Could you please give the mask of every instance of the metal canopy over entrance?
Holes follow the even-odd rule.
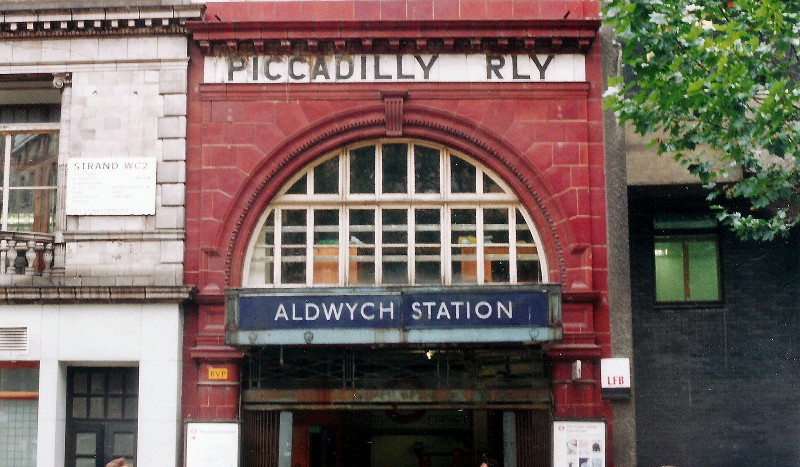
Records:
[[[250,354],[243,368],[243,402],[246,408],[268,410],[307,409],[401,409],[407,410],[488,408],[501,409],[548,409],[551,403],[549,373],[540,347],[508,349],[376,349],[294,348],[264,348]]]

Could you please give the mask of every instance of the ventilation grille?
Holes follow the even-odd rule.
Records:
[[[28,351],[28,328],[24,326],[18,327],[0,327],[0,351],[11,352],[21,352],[23,353]]]

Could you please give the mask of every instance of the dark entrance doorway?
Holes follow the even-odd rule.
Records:
[[[291,426],[280,427],[280,412],[246,410],[243,415],[242,467],[456,467],[477,465],[484,458],[495,459],[500,466],[507,460],[513,459],[519,467],[544,467],[550,464],[549,426],[550,416],[547,410],[425,410],[410,419],[399,419],[393,410],[313,411],[298,410],[290,412]],[[290,446],[280,447],[280,430],[291,433]]]
[[[549,431],[551,401],[549,371],[541,349],[536,347],[498,348],[359,349],[327,348],[273,348],[256,349],[247,357],[243,370],[243,458],[242,467],[455,467],[476,465],[485,456],[500,462],[509,460],[519,467],[550,466]]]
[[[136,461],[138,395],[138,368],[86,368],[74,367],[68,369],[67,405],[66,462],[67,467],[102,467],[111,459],[122,457],[126,458],[130,467],[135,467]]]

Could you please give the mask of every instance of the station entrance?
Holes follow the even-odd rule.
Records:
[[[494,459],[498,465],[545,466],[550,464],[551,402],[547,366],[539,347],[512,348],[421,349],[263,348],[250,352],[243,369],[242,467],[455,467],[476,465],[485,459]]]

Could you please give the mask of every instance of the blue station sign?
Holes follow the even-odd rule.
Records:
[[[301,289],[297,290],[233,289],[227,292],[227,316],[226,343],[234,345],[349,344],[488,342],[542,342],[560,339],[560,285],[542,285],[470,288],[328,289]]]

